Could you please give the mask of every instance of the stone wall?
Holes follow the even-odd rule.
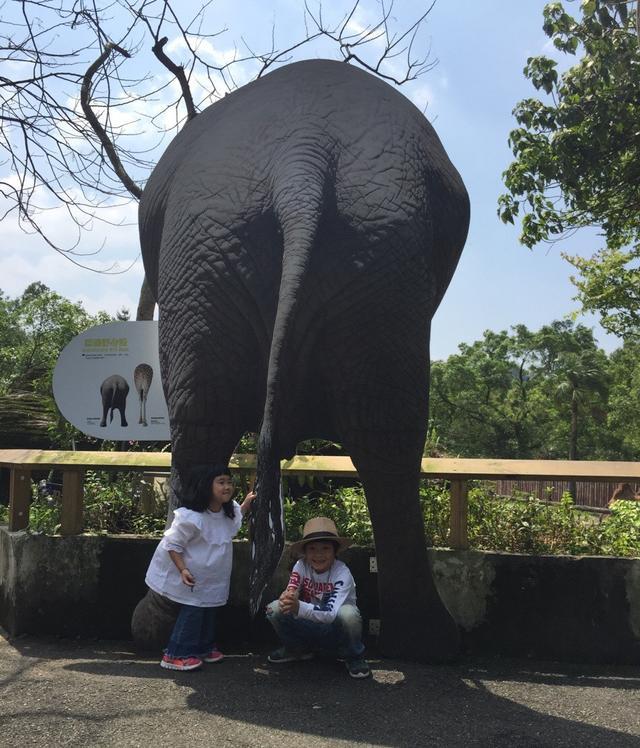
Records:
[[[444,600],[461,629],[465,651],[474,654],[487,653],[585,662],[640,663],[640,560],[593,557],[548,557],[431,549],[430,556],[436,582]],[[10,533],[0,525],[0,623],[12,636],[22,633],[129,639],[132,610],[146,592],[143,575],[158,541],[128,536],[95,536],[51,537],[23,532]],[[220,622],[225,641],[262,642],[273,637],[263,617],[252,622],[247,612],[249,547],[245,541],[234,542],[234,566],[230,599]],[[357,583],[359,603],[366,623],[379,619],[376,574],[370,570],[373,549],[353,547],[341,555],[352,570]],[[284,558],[265,600],[274,598],[287,582],[288,564]]]

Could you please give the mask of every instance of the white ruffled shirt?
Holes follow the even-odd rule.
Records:
[[[155,552],[148,569],[145,580],[147,585],[156,592],[176,602],[199,607],[218,607],[226,604],[229,594],[233,549],[231,541],[241,527],[242,515],[238,503],[233,501],[235,512],[233,519],[228,518],[223,511],[215,512],[208,510],[198,512],[181,507],[175,511],[172,524],[166,531]],[[195,586],[190,588],[182,582],[181,576],[169,554],[170,549],[183,555],[184,563],[195,579]]]

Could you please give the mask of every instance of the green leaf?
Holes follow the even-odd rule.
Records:
[[[502,175],[510,200],[499,198],[498,214],[503,222],[509,223],[520,217],[522,224],[520,240],[527,248],[582,227],[601,227],[605,251],[638,246],[640,242],[640,204],[637,197],[637,186],[640,181],[640,142],[637,125],[640,96],[640,66],[634,15],[623,12],[624,3],[595,1],[581,3],[582,18],[575,20],[565,12],[562,3],[550,3],[544,10],[545,27],[557,49],[571,56],[584,49],[585,55],[568,69],[559,74],[556,62],[544,56],[529,57],[523,72],[535,88],[553,96],[553,102],[543,104],[535,99],[523,99],[512,110],[519,127],[508,135],[514,159]],[[632,263],[604,262],[605,256],[597,252],[583,277],[577,276],[578,298],[584,309],[600,313],[602,325],[628,337],[638,325],[638,274]]]

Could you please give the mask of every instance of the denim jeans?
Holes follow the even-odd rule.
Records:
[[[216,608],[199,607],[181,604],[179,612],[168,644],[165,653],[171,657],[201,657],[211,652],[214,647],[215,619]]]
[[[332,623],[319,623],[295,617],[291,614],[283,614],[280,609],[279,601],[275,600],[268,605],[266,611],[267,619],[286,648],[294,650],[316,651],[325,652],[349,659],[360,656],[364,650],[362,639],[362,619],[357,607],[346,603],[340,607]]]

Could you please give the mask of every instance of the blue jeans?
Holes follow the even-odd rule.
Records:
[[[201,657],[214,650],[215,616],[216,608],[199,607],[181,604],[179,612],[168,644],[165,653],[171,657]]]
[[[266,607],[267,619],[286,648],[294,650],[316,651],[325,652],[349,659],[359,657],[364,651],[362,640],[362,619],[357,606],[344,604],[340,607],[332,623],[319,623],[295,617],[291,614],[283,614],[280,609],[279,601],[275,600]]]

